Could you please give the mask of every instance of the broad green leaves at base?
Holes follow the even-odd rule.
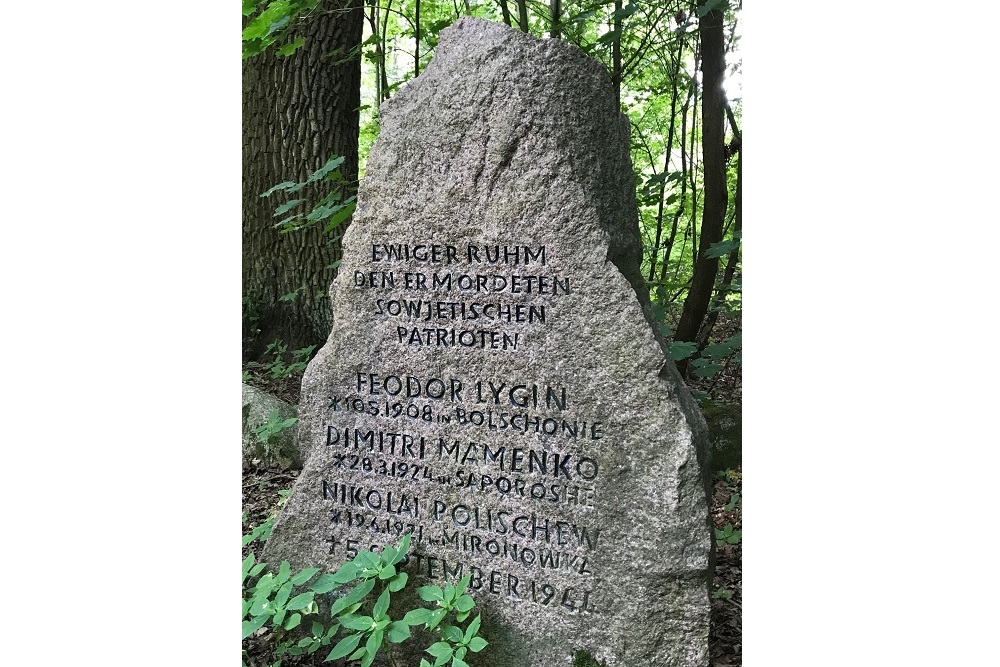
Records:
[[[288,561],[282,561],[276,573],[270,572],[253,581],[264,568],[264,563],[257,564],[252,553],[242,563],[244,589],[242,635],[245,639],[257,633],[274,643],[276,656],[314,653],[322,647],[333,645],[325,660],[347,659],[360,662],[361,667],[369,667],[387,642],[397,644],[412,638],[411,626],[420,625],[430,629],[437,627],[440,641],[433,643],[434,647],[445,646],[453,667],[463,667],[465,654],[482,650],[488,643],[478,635],[480,618],[474,619],[464,631],[458,626],[443,622],[451,612],[458,623],[467,618],[474,605],[472,598],[464,593],[470,580],[468,576],[456,585],[449,583],[442,588],[432,586],[422,587],[421,595],[436,601],[435,609],[422,608],[407,610],[400,620],[391,618],[392,594],[402,589],[408,581],[408,574],[396,568],[409,551],[410,535],[405,535],[398,545],[385,547],[381,554],[365,551],[340,567],[336,573],[324,573],[314,567],[293,572]],[[317,598],[323,595],[332,595],[329,614],[321,615]],[[335,588],[352,585],[347,595],[336,595]],[[381,589],[373,604],[368,597],[377,584]],[[338,634],[343,635],[334,643]]]

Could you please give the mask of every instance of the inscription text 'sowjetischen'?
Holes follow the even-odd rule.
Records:
[[[372,308],[375,315],[396,320],[395,334],[400,345],[444,348],[517,349],[526,342],[525,324],[530,328],[544,327],[558,297],[572,293],[571,278],[547,271],[547,250],[545,245],[494,244],[490,245],[467,244],[460,246],[444,243],[416,244],[394,243],[371,243],[369,271],[354,270],[354,288],[372,290]]]

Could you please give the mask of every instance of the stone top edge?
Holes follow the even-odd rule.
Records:
[[[410,89],[415,85],[419,85],[429,77],[433,78],[444,62],[451,60],[451,51],[454,45],[462,41],[462,33],[468,32],[477,33],[494,43],[503,42],[527,53],[531,52],[544,54],[548,58],[565,59],[603,80],[602,85],[611,86],[611,78],[606,68],[601,62],[586,54],[576,45],[557,39],[539,37],[502,23],[476,17],[463,16],[441,31],[439,43],[431,60],[419,75],[401,88],[397,93],[381,104],[380,115],[383,119],[401,100],[405,100],[412,93]]]

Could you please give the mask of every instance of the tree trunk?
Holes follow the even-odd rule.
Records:
[[[681,341],[695,341],[708,309],[718,269],[718,259],[706,257],[706,252],[711,244],[721,241],[728,198],[726,178],[725,147],[725,96],[723,86],[725,70],[725,48],[722,11],[713,10],[700,19],[703,82],[702,117],[702,136],[704,179],[702,220],[698,251],[690,290],[685,301],[674,339]],[[686,365],[682,362],[679,366],[683,374]]]
[[[699,332],[697,342],[699,351],[707,346],[710,336],[718,318],[719,310],[723,307],[731,286],[739,260],[740,244],[738,243],[729,254],[721,283],[716,294],[716,308],[709,313],[704,324]],[[735,220],[733,229],[734,235],[741,233],[742,227],[741,203],[742,175],[742,147],[737,154],[737,175],[734,200]],[[735,122],[733,122],[734,129],[736,129]]]
[[[614,9],[614,29],[615,35],[612,44],[612,78],[616,99],[617,107],[621,107],[621,94],[622,73],[621,48],[621,23],[620,12],[622,8],[622,0],[615,0]]]
[[[519,17],[519,27],[523,32],[528,33],[529,31],[528,18],[526,0],[517,0],[518,13]]]
[[[507,5],[507,0],[497,0],[498,3],[501,9],[502,17],[504,23],[512,28],[512,24],[511,15],[509,9]]]
[[[672,150],[676,124],[676,109],[678,93],[678,82],[683,46],[683,41],[678,37],[678,48],[676,58],[672,58],[674,67],[671,78],[672,84],[670,119],[665,151],[664,164],[662,172],[665,178],[669,171]],[[666,192],[666,178],[660,183],[656,221],[655,239],[651,256],[648,282],[653,283],[655,276],[655,271],[661,248],[661,240],[663,229],[663,220]],[[663,261],[665,266],[669,259],[669,250]]]
[[[360,56],[358,49],[362,37],[363,3],[359,0],[333,0],[328,11],[318,11],[303,21],[296,33],[305,37],[305,45],[289,58],[277,57],[272,50],[243,61],[243,317],[244,361],[261,359],[266,345],[278,338],[292,350],[326,341],[332,322],[328,291],[336,272],[329,267],[341,254],[339,235],[323,234],[323,223],[282,235],[274,227],[273,211],[285,199],[258,196],[281,181],[301,182],[334,155],[346,156],[340,170],[352,188],[357,180],[360,90]],[[330,190],[322,187],[300,193],[313,204]],[[288,301],[279,298],[295,291],[297,296]]]
[[[414,38],[414,77],[418,76],[420,72],[420,41],[421,37],[420,24],[420,0],[416,0],[415,7]]]

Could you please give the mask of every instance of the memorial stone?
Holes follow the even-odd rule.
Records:
[[[627,125],[604,67],[562,40],[538,39],[500,24],[464,17],[444,31],[428,69],[380,107],[381,133],[371,153],[353,221],[344,237],[344,258],[332,292],[334,320],[331,336],[304,373],[298,437],[310,455],[266,546],[265,559],[334,570],[362,549],[378,550],[410,532],[413,540],[404,568],[417,584],[455,582],[468,574],[490,647],[466,658],[475,667],[567,667],[591,659],[609,666],[707,666],[712,543],[703,470],[707,447],[704,421],[667,355],[650,317],[648,292],[639,272],[641,252]]]

